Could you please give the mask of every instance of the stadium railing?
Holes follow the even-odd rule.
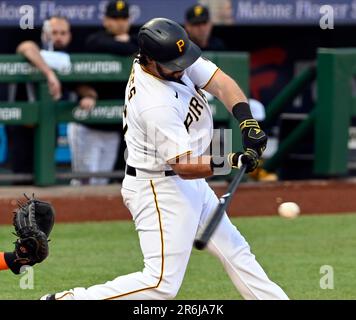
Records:
[[[277,119],[291,101],[316,79],[317,95],[317,101],[307,118],[298,125],[279,146],[275,154],[266,161],[263,166],[268,171],[275,171],[290,151],[301,143],[311,130],[315,140],[314,165],[313,170],[315,175],[323,177],[344,176],[348,174],[348,152],[349,130],[352,117],[356,117],[356,48],[341,49],[331,49],[319,48],[317,54],[317,65],[307,69],[289,83],[267,107],[266,118],[263,125],[266,129]]]

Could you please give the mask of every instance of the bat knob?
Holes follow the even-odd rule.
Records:
[[[199,250],[203,250],[206,246],[207,243],[199,239],[195,239],[197,240],[194,240],[194,247]]]

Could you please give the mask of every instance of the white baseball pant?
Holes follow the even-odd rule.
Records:
[[[184,180],[177,176],[146,179],[139,179],[126,175],[122,188],[123,199],[132,214],[139,237],[141,249],[144,257],[144,271],[121,276],[104,284],[97,285],[87,288],[77,288],[56,294],[56,299],[105,299],[109,300],[118,299],[173,299],[181,286],[191,252],[194,238],[197,232],[212,213],[218,202],[217,197],[204,179]],[[243,237],[225,214],[207,246],[207,250],[220,260],[236,288],[245,299],[289,299],[283,290],[276,284],[270,280],[251,252],[248,244]]]

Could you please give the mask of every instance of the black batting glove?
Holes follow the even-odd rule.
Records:
[[[261,156],[266,148],[267,142],[267,136],[264,132],[260,127],[258,123],[255,119],[244,120],[240,125],[242,136],[242,140],[243,146],[245,151],[251,149],[256,151],[259,157]]]
[[[252,116],[248,103],[240,102],[235,105],[232,109],[233,114],[239,122],[242,135],[242,141],[243,147],[245,151],[251,149],[256,151],[259,158],[266,148],[267,142],[267,136],[263,130],[260,127],[258,123]]]
[[[231,167],[240,169],[242,165],[246,165],[246,172],[251,172],[255,170],[257,168],[259,160],[259,157],[256,151],[252,149],[247,149],[244,153],[240,152],[234,153],[230,153],[228,156],[228,161]]]

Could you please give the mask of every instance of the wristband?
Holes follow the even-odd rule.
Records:
[[[234,117],[238,120],[240,124],[246,120],[249,120],[254,119],[251,112],[249,104],[246,102],[239,102],[232,107],[232,113]]]

